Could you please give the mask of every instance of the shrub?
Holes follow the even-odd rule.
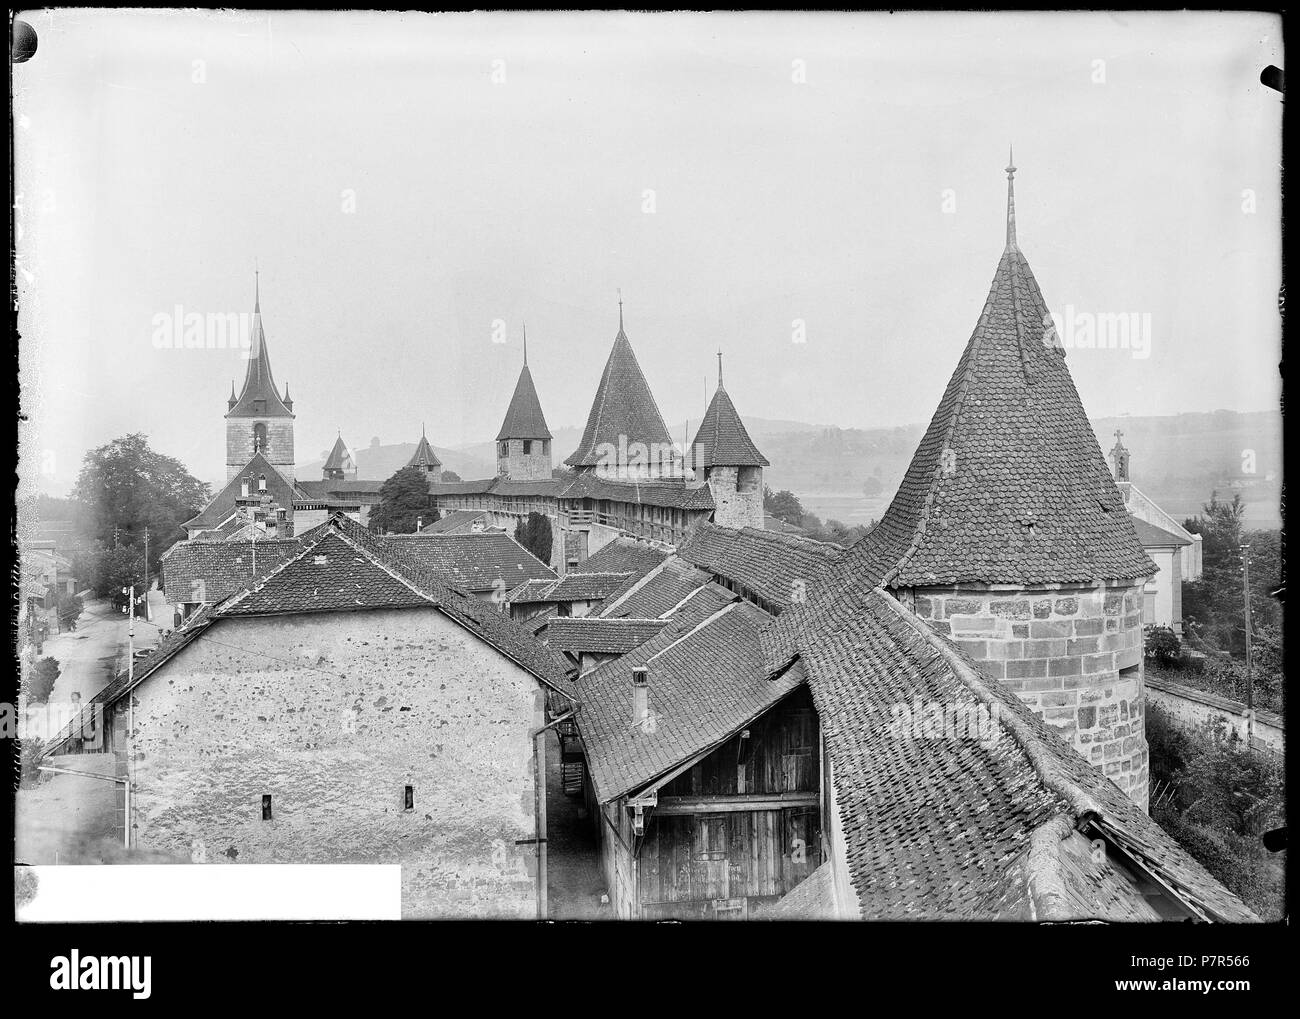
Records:
[[[1181,642],[1170,626],[1148,624],[1144,629],[1144,655],[1163,666],[1176,668],[1180,662],[1182,653]]]
[[[45,657],[32,665],[28,672],[26,685],[28,700],[33,703],[46,703],[61,670],[57,661],[52,657]]]

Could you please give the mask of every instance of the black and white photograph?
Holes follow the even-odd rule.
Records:
[[[978,946],[980,921],[1051,956],[1067,930],[1140,937],[1090,970],[1085,996],[1164,990],[1240,1002],[1281,975],[1244,949],[1286,926],[1283,381],[1283,15],[1246,11],[448,12],[45,9],[11,12],[11,261],[15,407],[11,682],[2,720],[11,759],[15,938],[45,945],[51,931],[137,931],[256,930],[272,944],[330,924],[343,935],[473,921],[468,929],[599,930],[610,947],[631,931],[806,930],[825,942],[907,926]],[[162,954],[118,954],[64,936],[18,977],[60,1002],[164,1000]],[[588,981],[577,954],[562,964],[573,989]],[[1214,954],[1176,941],[1193,929]]]

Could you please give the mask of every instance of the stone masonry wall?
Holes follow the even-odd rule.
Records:
[[[549,453],[543,453],[543,440],[531,440],[532,453],[528,454],[523,453],[523,439],[506,439],[509,453],[507,457],[497,457],[498,475],[503,473],[513,481],[549,480],[552,478],[552,459]]]
[[[761,472],[757,487],[750,491],[742,492],[738,490],[738,471],[736,467],[715,466],[709,469],[708,482],[715,504],[713,520],[717,525],[734,528],[751,527],[762,529],[764,525],[763,512]]]
[[[1148,803],[1148,751],[1144,733],[1141,612],[1142,586],[1123,587],[1060,587],[1015,591],[930,588],[911,591],[915,612],[937,631],[948,635],[980,665],[982,670],[1015,692],[1056,732],[1146,810]]]
[[[535,844],[535,810],[531,730],[542,724],[542,690],[535,678],[432,609],[365,611],[220,621],[137,688],[134,695],[133,828],[135,845],[175,852],[210,863],[395,863],[401,866],[403,918],[490,916],[533,918],[537,907]],[[272,820],[262,819],[262,796],[272,795]],[[413,786],[414,810],[404,810],[405,785]],[[115,714],[113,727],[116,740],[125,720]]]
[[[254,455],[254,426],[259,423],[267,425],[267,448],[262,451],[267,460],[289,479],[294,481],[294,420],[290,418],[227,418],[227,481],[235,477]]]

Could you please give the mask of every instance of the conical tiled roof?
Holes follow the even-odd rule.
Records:
[[[324,465],[324,470],[355,470],[355,463],[349,449],[339,435]]]
[[[227,417],[293,417],[292,411],[284,403],[278,393],[272,375],[260,311],[260,291],[255,296],[255,305],[250,344],[248,352],[248,366],[245,383],[238,398],[228,411]],[[256,401],[264,401],[259,410]]]
[[[529,368],[525,362],[521,370],[516,387],[500,430],[497,437],[497,441],[515,438],[522,439],[548,439],[552,438],[544,417]]]
[[[669,433],[653,397],[620,321],[620,327],[600,381],[579,448],[565,462],[572,466],[596,466],[600,461],[599,447],[608,442],[615,450],[620,448],[619,438],[624,435],[627,446],[640,441],[649,447],[656,443],[663,447],[671,445]]]
[[[442,463],[427,440],[423,432],[413,456],[406,466],[416,466],[424,468],[441,467]]]
[[[1050,328],[1046,302],[1016,239],[1009,166],[1007,242],[981,316],[896,495],[880,522],[850,552],[847,557],[890,587],[906,587],[970,582],[1020,584],[1136,579],[1156,572],[1140,543],[1073,384],[1061,346]]]
[[[737,466],[768,466],[769,462],[761,453],[750,438],[739,414],[723,386],[721,379],[694,439],[690,450],[696,470],[716,465]]]

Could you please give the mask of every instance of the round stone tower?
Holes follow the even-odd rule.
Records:
[[[1141,605],[1144,582],[1157,569],[1144,552],[1075,389],[1038,285],[1016,240],[1012,166],[1008,166],[1007,241],[981,316],[895,497],[879,523],[849,554],[935,630],[950,637],[989,674],[1016,692],[1053,729],[1145,809],[1148,801],[1148,754],[1144,733]]]

